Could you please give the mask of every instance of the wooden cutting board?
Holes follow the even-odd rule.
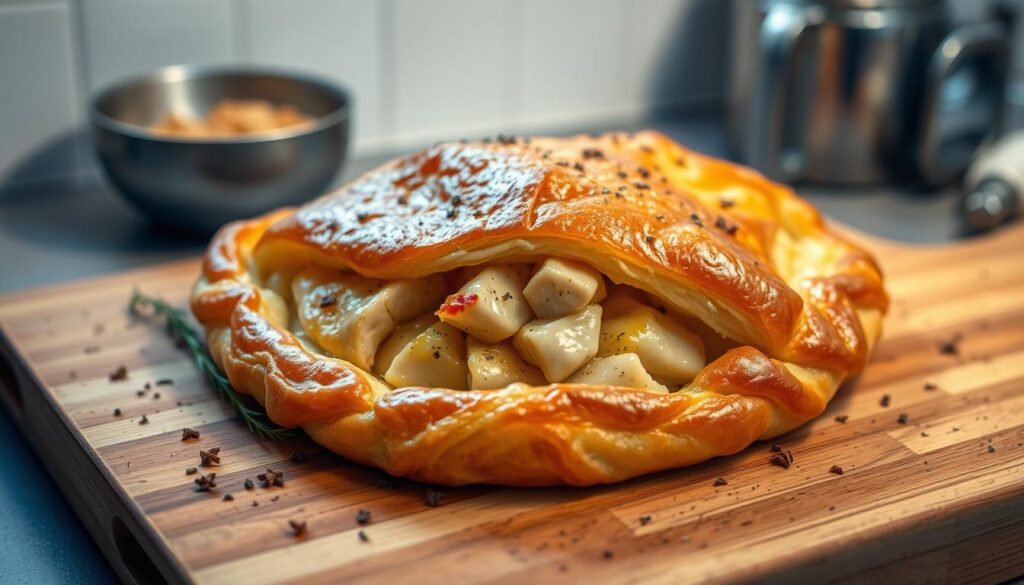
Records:
[[[301,438],[289,444],[258,443],[202,380],[190,360],[156,325],[130,318],[125,308],[133,286],[184,305],[198,265],[190,261],[8,296],[0,300],[5,404],[122,578],[128,583],[414,583],[579,581],[598,582],[798,581],[893,580],[900,582],[997,582],[1024,574],[1024,228],[1023,224],[991,236],[947,247],[913,248],[872,240],[868,241],[883,263],[894,300],[882,340],[864,374],[841,389],[826,414],[777,442],[794,453],[795,465],[786,470],[769,464],[770,444],[757,444],[737,455],[612,486],[556,489],[444,488],[440,507],[426,506],[428,487],[410,482],[391,486],[378,471],[346,462]],[[198,450],[221,447],[215,492],[197,493],[185,468],[199,464]],[[284,487],[244,489],[243,482],[269,467],[285,473]],[[182,442],[182,427],[201,430],[200,440]],[[111,382],[108,374],[125,365],[129,379]],[[306,532],[295,537],[288,520],[306,521]],[[356,523],[360,508],[372,513],[368,526]]]

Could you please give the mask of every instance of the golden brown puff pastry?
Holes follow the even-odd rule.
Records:
[[[785,433],[821,413],[843,379],[864,367],[888,304],[878,266],[868,254],[830,232],[812,207],[756,172],[684,149],[656,132],[448,143],[396,160],[297,210],[284,210],[224,227],[212,241],[192,297],[193,312],[206,329],[211,352],[238,391],[253,395],[277,424],[302,427],[314,440],[338,454],[400,476],[444,484],[486,483],[527,486],[607,483],[737,452],[754,441]],[[546,320],[514,334],[490,329],[468,335],[430,315],[410,317],[428,305],[455,315],[466,295],[445,297],[475,275],[522,284],[543,260],[553,258],[603,275],[593,302],[620,289],[632,292],[616,301],[628,310],[629,296],[644,297],[666,318],[686,325],[677,338],[703,337],[709,363],[669,381],[639,367],[643,354],[615,355],[615,338],[584,348],[588,365],[567,378],[564,368],[535,368],[515,353]],[[457,390],[491,377],[482,369],[470,383],[461,374],[447,387],[390,385],[379,370],[400,357],[402,344],[426,334],[435,357],[450,351],[451,368],[483,363],[479,355],[507,360],[523,382],[489,390]],[[632,387],[571,381],[594,380],[595,360],[610,358],[637,378]],[[340,295],[381,294],[387,309],[374,319],[348,312]],[[611,302],[575,314],[573,322],[610,324]],[[398,342],[386,341],[372,364],[374,347],[392,331]],[[446,371],[438,370],[427,385],[444,384]],[[341,316],[328,319],[316,311],[324,306]],[[509,315],[516,328],[529,316]],[[587,300],[565,300],[573,311]],[[662,359],[664,372],[672,375],[672,361]],[[568,380],[547,385],[544,375]],[[466,340],[477,354],[465,357]],[[340,326],[348,336],[331,334]]]

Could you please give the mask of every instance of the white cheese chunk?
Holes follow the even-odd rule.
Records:
[[[487,343],[495,343],[510,337],[534,316],[522,293],[526,272],[521,268],[506,265],[487,267],[474,276],[455,294],[449,296],[435,314],[442,320]]]
[[[419,335],[429,327],[439,321],[433,314],[425,314],[409,322],[398,326],[379,346],[373,364],[373,371],[381,375],[389,369],[395,356]]]
[[[513,344],[526,361],[540,368],[548,382],[560,382],[597,354],[599,341],[602,310],[600,305],[590,305],[584,310],[561,318],[535,320],[525,325],[514,337]]]
[[[394,387],[413,386],[440,387],[461,390],[468,389],[468,372],[466,362],[466,345],[462,333],[453,327],[444,323],[438,322],[424,330],[395,355],[383,379]]]
[[[660,393],[668,393],[668,388],[654,380],[650,374],[645,370],[640,359],[636,354],[627,353],[606,357],[600,357],[592,359],[569,378],[566,382],[582,384],[618,386],[640,389]]]
[[[508,342],[493,344],[485,343],[471,337],[467,339],[468,363],[471,389],[500,389],[514,383],[523,383],[531,385],[542,385],[546,383],[544,376],[537,368],[525,362]]]
[[[398,325],[430,310],[443,298],[445,290],[444,279],[439,276],[389,281],[368,278],[323,267],[310,267],[297,274],[291,286],[301,326],[313,341],[335,356],[348,361],[365,370],[371,369],[378,346]]]
[[[584,264],[556,258],[549,258],[543,262],[524,288],[523,294],[535,314],[541,318],[549,318],[560,317],[580,311],[592,302],[602,281],[600,274],[595,270]]]
[[[705,364],[705,351],[701,338],[670,317],[627,296],[616,296],[604,303],[605,311],[601,327],[600,345],[598,355],[604,357],[628,353],[636,354],[647,371],[660,380],[671,383],[683,383],[692,380]]]

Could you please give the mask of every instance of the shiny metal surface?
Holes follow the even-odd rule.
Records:
[[[938,0],[893,1],[885,0],[752,0],[737,3],[730,91],[730,143],[738,156],[777,180],[849,184],[879,183],[908,177],[927,184],[941,184],[960,173],[989,130],[995,130],[1006,67],[1006,39],[1002,30],[991,22],[951,30],[944,4]]]
[[[976,190],[966,193],[961,200],[960,209],[968,228],[975,231],[986,231],[996,227],[1012,219],[1018,212],[1018,198],[1009,184],[999,179],[989,179],[979,184]]]
[[[96,150],[108,178],[131,203],[156,222],[203,233],[212,232],[225,222],[262,213],[277,207],[301,203],[321,194],[339,169],[347,151],[350,119],[350,99],[344,88],[323,79],[276,70],[223,67],[172,66],[118,84],[96,95],[90,114]],[[315,124],[254,135],[202,140],[156,135],[147,128],[171,110],[201,117],[220,100],[241,98],[289,104],[316,118]]]

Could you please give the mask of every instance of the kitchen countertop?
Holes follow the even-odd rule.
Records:
[[[0,293],[91,276],[196,255],[205,247],[201,240],[152,226],[117,197],[97,176],[72,184],[19,187],[0,198]],[[7,416],[0,409],[0,459],[8,468],[0,477],[0,517],[6,526],[0,532],[0,583],[109,583],[118,580],[89,536]],[[954,214],[956,199],[955,190],[928,194],[878,187],[839,190],[805,185],[797,191],[831,217],[867,232],[911,242],[942,242],[957,238],[960,232]],[[694,149],[724,157],[726,150],[719,116],[709,116],[690,119],[654,120],[649,124]],[[352,162],[339,179],[340,183],[382,162],[380,158]]]

